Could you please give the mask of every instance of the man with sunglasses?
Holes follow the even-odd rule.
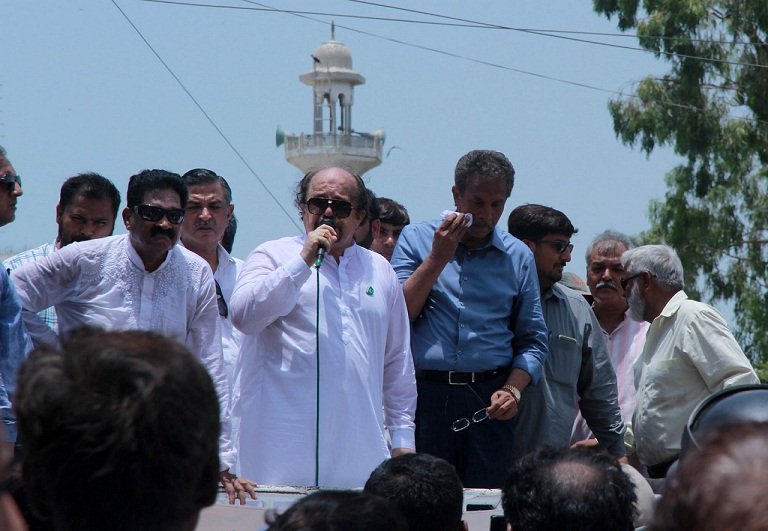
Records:
[[[238,451],[240,472],[261,484],[316,485],[343,488],[362,487],[372,470],[388,457],[414,450],[413,418],[416,391],[409,347],[408,319],[401,288],[387,259],[356,244],[353,236],[365,214],[367,197],[362,179],[340,168],[328,168],[307,173],[297,185],[295,201],[307,234],[266,242],[255,249],[245,261],[229,305],[234,325],[244,333],[238,370],[239,394],[233,405],[233,416],[240,419]],[[328,252],[322,262],[316,258],[321,247]],[[385,425],[391,439],[392,451],[388,449]]]
[[[522,391],[529,383],[538,381],[547,352],[546,329],[542,315],[535,266],[530,252],[523,243],[496,227],[514,183],[514,167],[502,153],[476,149],[461,157],[456,166],[452,192],[457,211],[446,214],[443,219],[408,225],[403,229],[392,257],[392,264],[402,284],[412,328],[411,347],[417,372],[418,400],[416,427],[417,450],[443,458],[454,465],[466,488],[500,488],[514,458],[512,444],[517,435],[510,420],[517,414]]]
[[[601,447],[615,457],[625,459],[624,433],[625,429],[618,402],[616,378],[598,322],[587,301],[581,294],[560,284],[564,268],[571,259],[571,237],[578,231],[565,214],[553,208],[535,204],[525,204],[514,209],[508,219],[508,231],[528,246],[534,256],[541,294],[541,301],[546,325],[549,332],[549,353],[544,366],[544,373],[538,385],[526,388],[515,423],[517,433],[526,434],[514,440],[515,455],[525,455],[547,445],[556,448],[570,447],[571,432],[578,412],[585,418]]]
[[[682,434],[693,410],[710,394],[731,386],[759,383],[754,369],[731,333],[723,316],[714,308],[706,304],[689,299],[684,290],[683,266],[676,252],[667,245],[644,245],[624,252],[620,259],[625,272],[621,284],[628,301],[631,319],[651,323],[642,353],[636,364],[639,370],[636,405],[632,425],[637,456],[652,478],[664,478],[669,468],[680,454]]]
[[[32,346],[22,321],[22,308],[12,282],[4,268],[0,273],[0,416],[1,430],[5,430],[5,439],[0,435],[0,445],[6,445],[5,449],[12,453],[16,435],[15,417],[10,399],[15,390],[18,370]],[[18,197],[23,194],[20,178],[8,158],[5,149],[0,145],[0,227],[8,224],[14,221]]]
[[[59,335],[66,338],[69,333],[82,326],[94,326],[111,330],[145,330],[157,332],[182,343],[206,366],[216,386],[221,403],[222,425],[220,444],[222,480],[233,489],[238,487],[226,473],[234,464],[234,451],[230,440],[229,389],[223,367],[218,306],[212,272],[207,263],[197,255],[177,245],[188,198],[188,189],[179,175],[162,170],[145,170],[130,178],[127,193],[127,205],[121,215],[129,234],[73,243],[48,256],[22,266],[12,273],[24,310],[24,319],[35,343],[57,345],[60,339],[34,313],[54,305],[58,317]]]

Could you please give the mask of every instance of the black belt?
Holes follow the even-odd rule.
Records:
[[[417,380],[422,380],[442,382],[452,385],[463,385],[491,380],[507,372],[507,368],[499,368],[489,371],[477,372],[442,371],[436,370],[416,370],[415,375]]]

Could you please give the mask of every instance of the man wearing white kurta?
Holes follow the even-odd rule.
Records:
[[[313,485],[346,488],[363,486],[371,471],[387,457],[413,451],[416,387],[410,350],[409,325],[402,291],[392,268],[384,258],[354,244],[353,236],[366,211],[363,181],[340,168],[330,168],[306,175],[298,185],[297,200],[307,235],[268,242],[255,249],[246,260],[231,299],[230,310],[235,326],[244,333],[239,366],[240,394],[232,413],[241,417],[238,445],[240,473],[262,484]],[[328,249],[328,256],[319,268],[312,268],[320,247]],[[384,425],[391,436],[392,450],[388,449]],[[317,315],[319,273],[319,320]],[[316,399],[319,379],[319,407]]]
[[[235,459],[229,425],[229,391],[223,368],[216,293],[211,270],[205,261],[193,253],[176,245],[187,199],[187,189],[179,175],[159,170],[146,170],[131,178],[128,189],[128,207],[122,212],[128,234],[74,243],[48,256],[15,269],[12,277],[24,310],[24,320],[36,344],[56,344],[59,338],[42,321],[36,312],[54,305],[58,318],[59,334],[63,336],[82,326],[95,326],[110,330],[152,330],[184,344],[205,366],[213,379],[221,402],[222,430],[220,441],[220,457],[222,470],[233,467]]]

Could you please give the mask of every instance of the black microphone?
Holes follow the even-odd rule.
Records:
[[[315,263],[315,267],[318,268],[322,266],[326,252],[326,248],[320,244],[317,251],[317,257]],[[320,225],[324,224],[329,226],[335,229],[335,218],[331,217],[325,217],[325,216],[320,219]]]

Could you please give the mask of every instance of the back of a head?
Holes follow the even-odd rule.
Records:
[[[633,529],[633,514],[636,497],[631,479],[624,473],[616,459],[604,453],[580,448],[553,449],[546,447],[517,459],[510,472],[501,496],[505,517],[515,531],[557,531],[566,529],[572,531],[628,531]]]
[[[455,531],[461,525],[463,505],[463,489],[461,481],[453,466],[444,460],[427,454],[410,453],[386,460],[374,470],[365,485],[364,491],[389,499],[394,502],[405,516],[411,531]]]
[[[60,352],[48,349],[34,350],[20,370],[15,405],[17,411],[20,437],[24,444],[23,479],[33,505],[41,516],[50,518],[57,530],[174,530],[190,524],[202,508],[213,503],[217,492],[219,416],[218,399],[210,377],[203,366],[185,347],[157,334],[136,331],[112,332],[84,329],[73,334]]]
[[[665,492],[656,509],[650,531],[685,531],[694,529],[698,531],[760,531],[768,529],[768,498],[766,492],[768,473],[768,423],[747,422],[742,424],[724,426],[708,433],[700,448],[693,450],[682,459],[676,472],[668,478]]]
[[[508,232],[520,240],[527,240],[536,241],[550,234],[564,235],[569,237],[578,232],[569,219],[563,212],[547,206],[536,204],[525,204],[514,209],[508,218]]]
[[[393,504],[384,498],[363,492],[326,490],[317,492],[300,499],[281,515],[269,526],[268,531],[407,531],[408,527],[404,518]]]

